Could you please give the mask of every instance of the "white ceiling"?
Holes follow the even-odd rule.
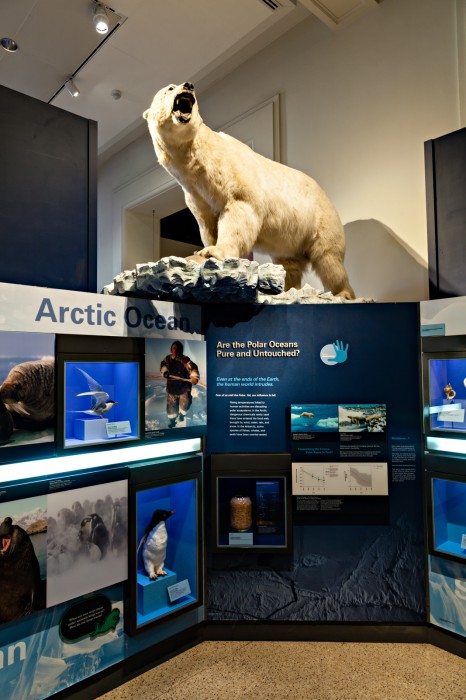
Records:
[[[109,13],[112,31],[103,36],[96,33],[92,21],[94,0],[0,0],[0,36],[14,39],[20,48],[13,54],[0,49],[0,84],[98,122],[98,152],[108,154],[147,130],[141,114],[149,105],[155,92],[168,83],[193,82],[199,92],[311,14],[334,29],[362,10],[377,4],[380,0],[111,0],[116,4]],[[71,74],[81,94],[74,99],[63,86]],[[121,99],[115,100],[111,95],[114,90],[121,90]]]

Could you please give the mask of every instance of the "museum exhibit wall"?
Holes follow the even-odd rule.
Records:
[[[466,494],[466,423],[465,416],[466,400],[466,296],[429,300],[420,304],[420,324],[422,359],[423,411],[423,459],[426,507],[428,602],[428,620],[436,629],[445,630],[464,639],[466,635],[466,515],[464,506]]]
[[[2,602],[0,606],[2,679],[12,699],[28,696],[40,700],[82,682],[94,688],[122,682],[145,663],[153,663],[183,646],[223,629],[227,638],[241,638],[241,628],[230,623],[260,622],[269,638],[279,638],[285,622],[293,639],[313,636],[316,624],[325,627],[329,641],[339,634],[374,634],[378,640],[426,641],[427,622],[464,637],[464,546],[457,564],[441,562],[439,553],[430,556],[430,595],[436,609],[426,610],[425,534],[422,457],[419,321],[419,304],[336,304],[296,305],[214,304],[201,306],[2,284],[1,357],[0,528],[2,539]],[[173,390],[159,368],[175,339],[196,362],[200,377],[186,418],[170,426],[167,396]],[[9,374],[28,362],[18,381],[27,392],[29,417],[50,384],[49,359],[55,358],[56,389],[51,422],[31,427],[23,416],[10,435],[5,405],[16,405],[7,392]],[[34,610],[20,606],[13,592],[31,584],[26,576],[16,577],[9,551],[10,519],[28,532],[40,566],[40,580],[34,583]],[[151,581],[138,561],[153,510],[163,509],[168,520],[167,577]],[[464,298],[422,307],[422,333],[429,335],[463,334],[461,369],[464,378]],[[445,407],[441,382],[439,419],[464,424],[463,388],[454,380],[458,395],[454,406]],[[92,412],[93,394],[107,390],[119,402],[103,420]],[[464,509],[455,507],[457,492],[446,502],[450,528],[464,541]],[[442,605],[449,606],[449,625],[443,623]],[[461,493],[465,479],[463,467],[456,480]],[[456,605],[453,617],[448,597],[453,595]],[[111,534],[107,540],[98,516]]]
[[[215,468],[227,452],[227,463],[221,478],[253,474],[259,457],[270,465],[261,475],[273,480],[273,460],[287,453],[292,487],[292,555],[284,555],[272,548],[255,558],[253,542],[238,544],[230,524],[230,542],[219,552],[216,528],[221,528],[221,506],[228,510],[228,503],[219,501],[217,516],[205,518],[213,531],[208,539],[207,609],[209,621],[259,621],[276,622],[421,624],[426,622],[422,482],[420,443],[417,304],[391,304],[284,306],[210,308],[207,313],[208,381],[209,410],[207,454]],[[340,363],[328,359],[337,338],[344,352]],[[215,493],[215,470],[210,483]],[[259,531],[254,522],[248,532]],[[249,492],[254,510],[255,496]]]
[[[464,126],[466,114],[462,84],[464,69],[458,59],[464,49],[463,4],[448,0],[385,0],[375,9],[335,32],[309,19],[289,32],[199,95],[200,112],[208,125],[217,129],[279,93],[282,161],[307,172],[320,182],[336,205],[347,231],[347,264],[356,294],[386,301],[415,301],[427,298],[427,256],[424,142]],[[146,135],[103,163],[99,172],[98,262],[100,286],[109,282],[122,268],[122,190],[127,188],[130,205],[135,206],[169,181],[157,166],[150,139]],[[149,252],[154,250],[149,223],[143,232]]]
[[[204,621],[202,505],[203,458],[201,440],[206,431],[205,350],[199,307],[171,303],[111,298],[89,293],[1,283],[0,362],[0,535],[2,539],[0,625],[0,665],[5,696],[14,700],[41,700],[84,681],[99,685],[95,675],[106,669],[116,674],[113,684],[121,683],[132,669],[172,650],[171,644],[193,643],[198,625]],[[192,395],[192,410],[176,431],[168,429],[166,379],[160,372],[161,363],[176,340],[196,363],[201,380],[196,396]],[[155,539],[151,516],[162,513],[169,536],[164,557],[167,573],[150,580],[145,545]],[[97,411],[102,396],[115,402],[109,410]]]

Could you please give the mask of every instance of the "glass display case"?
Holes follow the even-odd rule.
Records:
[[[143,375],[144,355],[143,344],[138,339],[74,337],[76,348],[72,351],[72,336],[58,336],[57,344],[57,450],[64,451],[113,447],[118,444],[142,440],[143,392]]]
[[[466,454],[466,336],[422,337],[423,423],[424,445],[427,456],[444,455],[458,457]],[[430,469],[436,469],[435,462],[429,461]]]
[[[256,552],[276,551],[286,553],[291,552],[291,504],[290,455],[238,454],[216,454],[212,456],[213,536],[213,547],[215,552],[222,552],[233,549],[249,549]]]
[[[466,477],[461,477],[450,475],[427,473],[427,485],[429,524],[429,552],[437,556],[444,557],[459,562],[466,563]]]
[[[140,421],[139,410],[140,399],[139,394],[139,362],[123,361],[75,361],[65,362],[64,371],[64,449],[131,440],[139,438],[139,425]]]
[[[425,399],[428,407],[426,418],[428,432],[452,433],[456,436],[466,436],[466,356],[462,353],[447,353],[442,357],[429,353],[425,355],[426,371]]]
[[[202,457],[198,455],[167,460],[162,463],[144,463],[131,467],[130,474],[130,561],[129,570],[130,606],[129,633],[134,634],[168,616],[202,605],[202,516],[201,481]]]

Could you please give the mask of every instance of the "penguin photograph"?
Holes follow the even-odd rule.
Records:
[[[96,513],[84,517],[81,523],[79,534],[80,541],[83,545],[84,549],[91,557],[95,561],[99,561],[106,556],[109,545],[109,532],[101,516]]]
[[[166,526],[166,522],[171,516],[175,514],[175,510],[165,510],[157,509],[154,512],[150,521],[146,527],[138,548],[141,552],[145,572],[152,581],[162,576],[166,576],[167,572],[164,569],[167,552],[168,542],[168,535]]]
[[[55,401],[55,336],[51,334],[12,332],[0,332],[0,447],[10,447],[54,441]]]
[[[127,546],[127,509],[120,506],[127,502],[128,484],[126,480],[118,481],[49,494],[47,515],[50,525],[47,540],[47,607],[60,603],[120,582],[127,578],[128,559]],[[114,515],[114,505],[118,511],[118,519]],[[114,540],[118,542],[118,547],[111,547]]]
[[[64,398],[64,446],[68,448],[105,442],[113,442],[138,438],[140,430],[139,362],[125,361],[109,361],[77,362],[65,361],[64,366],[65,383]],[[111,429],[106,428],[111,423]]]

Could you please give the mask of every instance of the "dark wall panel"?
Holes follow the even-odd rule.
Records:
[[[72,114],[25,95],[0,86],[0,151],[3,172],[0,183],[0,228],[2,239],[0,262],[0,281],[83,291],[96,291],[96,123]]]
[[[440,298],[466,295],[466,127],[450,134],[425,143],[428,241],[430,298]]]

